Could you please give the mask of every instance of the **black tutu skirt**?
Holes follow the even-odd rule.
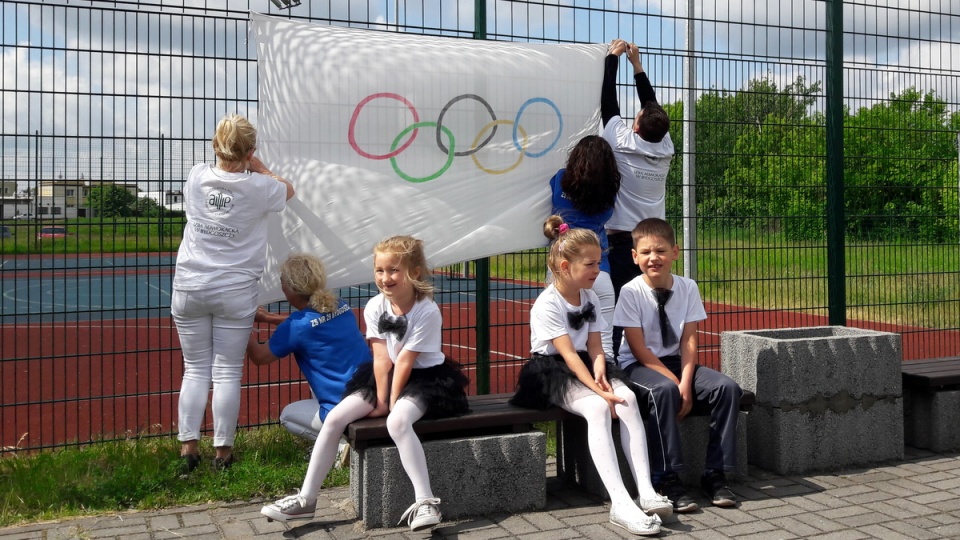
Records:
[[[546,355],[536,354],[524,363],[518,377],[517,389],[510,401],[512,405],[533,409],[546,409],[552,406],[562,406],[572,386],[576,384],[582,384],[560,355]],[[631,382],[628,376],[618,365],[608,362],[606,366],[607,380],[612,384],[614,380],[620,381],[636,393],[642,416],[647,417],[648,392]],[[578,351],[578,355],[593,376],[593,363],[586,352]]]
[[[416,400],[425,406],[427,411],[423,419],[431,419],[460,416],[470,412],[465,389],[470,380],[462,373],[458,363],[448,357],[443,364],[427,368],[412,369],[407,383],[397,399],[405,397]],[[377,397],[376,381],[372,361],[359,366],[351,379],[347,384],[343,396],[359,393],[363,399],[375,406]]]

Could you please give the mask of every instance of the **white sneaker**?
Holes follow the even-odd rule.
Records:
[[[434,526],[440,522],[442,517],[438,507],[441,501],[437,498],[428,498],[416,502],[407,509],[402,515],[398,525],[406,519],[412,531],[416,531]]]
[[[272,504],[265,506],[261,509],[261,514],[267,517],[268,521],[276,520],[285,522],[295,520],[309,520],[313,518],[316,508],[316,501],[308,504],[303,494],[298,494],[285,497]]]
[[[663,518],[673,514],[673,503],[666,496],[655,494],[650,498],[646,498],[638,497],[635,502],[647,515],[657,515]]]
[[[662,521],[658,515],[648,516],[638,509],[624,508],[624,505],[612,505],[610,512],[610,522],[615,525],[624,529],[634,534],[644,536],[650,536],[659,534]]]

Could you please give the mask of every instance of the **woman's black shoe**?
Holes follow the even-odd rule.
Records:
[[[230,468],[236,461],[233,454],[230,454],[227,458],[222,458],[218,457],[214,459],[213,464],[213,469],[216,471],[224,471]]]
[[[188,476],[199,466],[201,459],[199,454],[186,454],[179,457],[179,475],[182,479]]]

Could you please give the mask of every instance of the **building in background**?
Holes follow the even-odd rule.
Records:
[[[38,218],[59,219],[69,219],[81,217],[95,217],[93,210],[87,206],[87,199],[92,189],[100,186],[114,184],[125,188],[135,196],[140,196],[140,191],[136,184],[124,184],[107,181],[101,181],[85,180],[82,174],[78,180],[66,180],[61,176],[54,180],[39,180],[35,214]]]

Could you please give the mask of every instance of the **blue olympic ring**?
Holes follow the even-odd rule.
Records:
[[[556,146],[560,139],[563,128],[563,120],[562,115],[559,109],[553,102],[546,98],[536,97],[528,100],[520,107],[515,118],[512,136],[514,145],[517,150],[524,153],[531,158],[537,158],[543,156]],[[543,151],[536,153],[531,153],[520,146],[517,135],[520,124],[520,120],[525,108],[534,103],[538,102],[546,104],[553,108],[557,115],[559,124],[559,128],[555,139]]]

